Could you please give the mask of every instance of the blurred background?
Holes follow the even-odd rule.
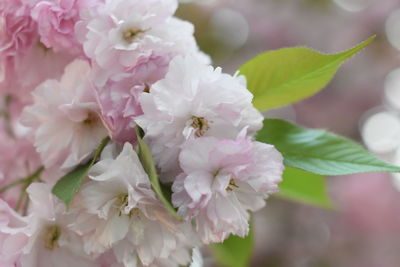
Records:
[[[400,0],[395,0],[182,0],[177,16],[195,23],[197,38],[202,50],[211,55],[215,66],[221,66],[226,72],[233,73],[245,61],[264,51],[289,46],[306,46],[320,51],[332,53],[347,49],[375,34],[377,38],[375,42],[344,65],[327,88],[311,98],[291,106],[269,112],[266,116],[289,119],[305,126],[326,129],[364,143],[370,150],[383,159],[400,164]],[[268,207],[257,213],[255,217],[256,248],[251,266],[276,267],[400,267],[400,178],[387,174],[373,173],[328,178],[328,189],[338,208],[335,212],[273,198],[269,200]]]

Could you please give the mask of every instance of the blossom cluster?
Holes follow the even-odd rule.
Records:
[[[252,94],[247,90],[245,77],[226,74],[210,65],[210,58],[200,51],[194,38],[194,26],[173,16],[178,4],[175,0],[0,0],[1,25],[0,38],[0,266],[44,267],[63,266],[87,267],[180,266],[190,264],[194,248],[211,243],[222,242],[232,234],[243,237],[248,234],[250,213],[263,207],[268,196],[277,191],[283,170],[283,157],[273,146],[254,141],[254,134],[262,128],[263,116],[252,105]],[[138,155],[136,131],[139,127],[144,133],[143,140],[150,148],[161,183],[171,191],[171,202],[179,216],[170,213],[154,189]],[[94,161],[69,207],[52,193],[52,187],[64,176],[92,161]],[[98,159],[93,158],[100,143],[107,143]]]

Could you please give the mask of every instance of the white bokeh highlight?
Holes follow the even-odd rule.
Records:
[[[360,130],[364,142],[368,149],[379,157],[400,167],[400,68],[398,68],[393,70],[386,76],[384,84],[384,94],[386,106],[381,110],[368,115],[367,117],[363,122]],[[391,174],[394,187],[400,192],[400,174],[394,173]],[[400,10],[398,10],[396,16],[400,16]]]
[[[358,12],[363,10],[369,6],[372,2],[372,0],[333,0],[338,6],[347,11],[352,12]]]
[[[400,190],[400,173],[392,173],[392,180],[393,184],[399,192]],[[400,149],[398,149],[394,155],[393,164],[400,166]]]
[[[393,151],[397,149],[400,144],[400,118],[394,114],[385,111],[377,113],[366,119],[365,123],[362,127],[362,134],[364,141],[366,145],[372,152],[379,153],[388,153]]]
[[[385,26],[386,33],[388,40],[389,41],[391,45],[400,50],[400,9],[397,9],[393,11],[392,12],[386,21]]]
[[[215,39],[222,43],[226,46],[232,49],[237,49],[243,46],[247,41],[249,34],[249,26],[247,21],[243,15],[239,12],[229,8],[222,8],[216,10],[212,15],[210,20],[210,24],[213,30],[212,34]]]
[[[399,68],[390,72],[386,77],[384,86],[385,90],[385,99],[390,105],[399,110],[400,110],[400,68]]]

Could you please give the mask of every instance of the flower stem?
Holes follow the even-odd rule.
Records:
[[[15,210],[18,211],[23,205],[24,203],[24,214],[28,213],[27,212],[28,205],[29,201],[29,199],[27,195],[26,190],[29,186],[31,184],[36,180],[40,180],[40,174],[44,171],[44,167],[42,166],[41,166],[33,173],[27,177],[19,179],[1,188],[0,189],[0,194],[1,194],[15,186],[22,184],[25,185],[21,188],[21,192],[16,205]]]
[[[25,185],[23,189],[21,189],[21,192],[16,205],[15,207],[15,211],[17,211],[21,208],[22,204],[27,196],[25,189],[26,189],[26,188]]]
[[[27,213],[29,202],[29,198],[27,193],[26,190],[35,180],[40,180],[40,174],[44,171],[44,167],[42,166],[39,168],[32,174],[26,178],[22,179],[24,185],[21,189],[21,192],[15,208],[16,211],[19,211],[23,206],[23,215],[26,215]]]
[[[0,117],[3,117],[4,121],[4,127],[9,136],[15,138],[15,136],[11,123],[11,118],[10,114],[8,110],[12,101],[12,97],[10,94],[6,94],[4,98],[5,108],[2,110],[0,110]]]
[[[26,179],[24,178],[22,179],[20,179],[13,182],[1,188],[0,189],[0,194],[4,193],[6,191],[11,188],[20,184],[22,184],[26,182]]]
[[[28,182],[28,187],[34,180],[38,179],[40,174],[44,171],[44,168],[45,167],[41,166],[32,174],[27,177],[19,179],[1,188],[0,189],[0,194],[3,193],[9,189],[20,184],[27,184]]]

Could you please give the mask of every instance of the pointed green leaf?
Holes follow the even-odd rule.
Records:
[[[322,130],[307,129],[285,121],[276,119],[265,119],[263,130],[260,130],[256,138],[259,141],[266,143],[272,144],[283,154],[285,165],[305,170],[314,173],[322,175],[341,175],[365,172],[400,172],[400,167],[389,164],[377,158],[358,144],[350,140]]]
[[[295,201],[320,207],[327,208],[333,208],[332,202],[327,192],[326,183],[326,178],[320,175],[307,172],[296,168],[286,167],[283,176],[283,181],[279,184],[280,192],[276,196]]]
[[[138,143],[138,155],[144,169],[150,178],[150,182],[158,198],[162,201],[166,208],[175,218],[180,219],[176,211],[172,205],[169,199],[165,196],[161,186],[151,152],[147,144],[143,141],[140,128],[136,126],[136,132]]]
[[[80,186],[84,179],[87,175],[90,169],[95,163],[100,156],[102,151],[109,141],[110,140],[108,137],[104,139],[96,150],[93,157],[91,161],[85,164],[79,166],[75,168],[75,169],[64,176],[55,184],[51,192],[60,199],[64,201],[67,206],[69,206],[75,194],[79,190]]]
[[[232,235],[222,243],[212,244],[210,247],[214,256],[216,260],[221,266],[230,267],[249,267],[253,249],[254,245],[254,240],[253,227],[250,227],[249,235],[244,238]]]
[[[239,68],[240,73],[246,76],[248,83],[248,88],[254,95],[253,102],[256,108],[262,111],[287,105],[304,99],[318,92],[329,83],[338,69],[344,62],[372,42],[375,37],[372,37],[353,48],[344,52],[336,54],[323,54],[304,47],[286,48],[267,52],[259,55],[249,61]]]

